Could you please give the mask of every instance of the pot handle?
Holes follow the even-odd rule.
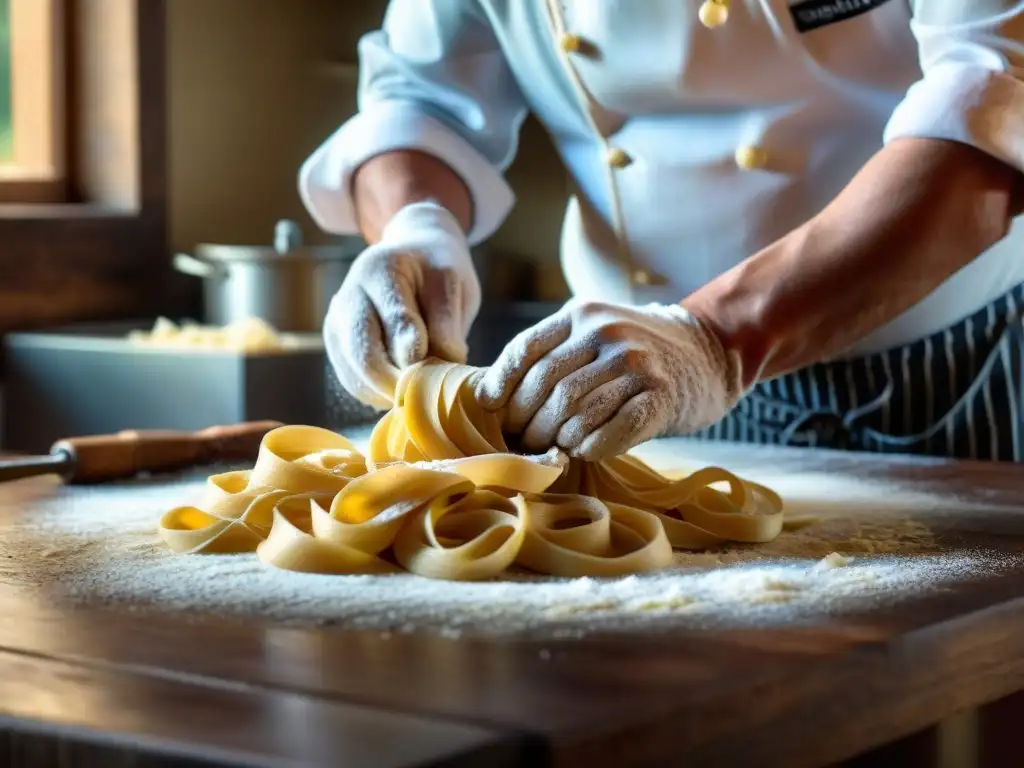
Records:
[[[202,278],[212,278],[220,276],[220,270],[209,263],[184,253],[178,253],[173,256],[172,261],[173,267],[178,271],[182,273]]]

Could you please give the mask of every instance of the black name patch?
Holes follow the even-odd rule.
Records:
[[[885,4],[891,0],[804,0],[790,7],[797,31],[804,33],[831,24],[846,20],[868,12]]]

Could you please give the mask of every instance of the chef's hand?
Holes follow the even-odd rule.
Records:
[[[491,410],[507,407],[507,431],[522,434],[523,447],[534,452],[558,446],[574,457],[595,461],[620,455],[639,444],[660,435],[691,432],[714,424],[732,408],[741,393],[741,375],[737,356],[725,352],[718,340],[684,309],[677,305],[617,306],[608,304],[570,302],[564,309],[514,338],[483,377],[477,392],[480,403]]]
[[[342,286],[330,303],[323,327],[327,355],[345,389],[366,404],[380,408],[389,408],[400,370],[431,355],[454,362],[465,362],[467,352],[466,339],[481,302],[480,284],[472,263],[468,243],[459,223],[446,209],[430,201],[407,205],[390,220],[377,243],[364,250],[354,262]]]

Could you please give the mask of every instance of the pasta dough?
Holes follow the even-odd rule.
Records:
[[[474,580],[495,577],[514,565],[557,576],[612,576],[661,568],[671,564],[673,548],[702,549],[727,541],[768,542],[780,533],[783,523],[782,501],[773,491],[716,467],[704,468],[681,480],[668,480],[631,455],[593,464],[570,459],[554,450],[542,456],[519,456],[508,445],[501,429],[502,414],[486,412],[477,405],[473,391],[479,368],[431,361],[408,368],[399,380],[392,409],[374,427],[365,457],[347,439],[327,430],[306,426],[284,426],[265,435],[254,469],[213,475],[201,503],[169,510],[160,520],[160,536],[175,553],[232,553],[252,551],[266,564],[295,571],[336,574],[406,572],[439,579]]]
[[[262,319],[251,317],[220,327],[199,325],[187,322],[179,326],[167,318],[162,317],[157,319],[151,331],[133,331],[128,334],[128,341],[134,345],[154,348],[184,350],[221,350],[248,353],[262,353],[286,349],[296,346],[294,335],[281,334]]]

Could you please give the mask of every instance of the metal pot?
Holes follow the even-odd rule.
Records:
[[[340,286],[353,260],[364,246],[360,238],[348,238],[339,245],[303,247],[300,229],[295,222],[283,220],[276,225],[273,246],[202,244],[196,246],[195,256],[179,253],[173,257],[174,269],[204,279],[204,299],[205,323],[224,325],[251,317],[260,318],[283,332],[319,332],[330,300]]]

